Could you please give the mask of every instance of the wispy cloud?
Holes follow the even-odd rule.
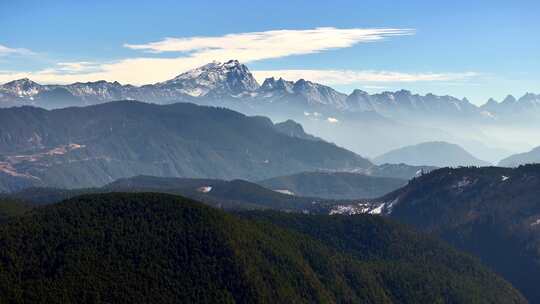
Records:
[[[1,56],[16,55],[30,55],[34,54],[33,52],[27,49],[21,48],[10,48],[6,46],[0,44],[0,58]]]
[[[79,62],[61,62],[57,63],[57,65],[56,69],[52,69],[52,71],[55,71],[69,73],[86,73],[99,71],[101,68],[101,64],[93,62],[83,61]]]
[[[169,79],[187,70],[215,60],[220,61],[235,59],[245,63],[261,60],[321,52],[341,48],[347,48],[359,43],[379,41],[390,37],[415,34],[413,29],[381,29],[377,28],[367,29],[356,28],[350,29],[341,29],[329,27],[303,30],[278,30],[230,34],[216,37],[199,37],[167,38],[163,40],[144,44],[124,44],[126,48],[142,51],[148,56],[142,56],[97,64],[72,64],[66,65],[61,63],[44,70],[16,74],[44,82],[66,83],[76,81],[115,80],[125,83],[140,84],[153,83]],[[163,53],[174,52],[179,56],[164,58],[149,54]],[[0,75],[0,81],[5,80],[8,75]]]
[[[186,53],[193,58],[201,58],[206,61],[211,60],[225,60],[233,58],[246,62],[265,59],[277,58],[294,55],[309,54],[334,49],[350,47],[358,43],[378,41],[393,36],[413,35],[414,31],[410,29],[385,29],[381,28],[363,29],[359,28],[345,29],[330,27],[322,27],[313,29],[301,30],[276,30],[260,32],[254,32],[231,34],[215,37],[166,38],[160,41],[143,44],[125,44],[124,46],[131,49],[154,53],[175,52]]]
[[[450,73],[407,73],[388,71],[376,71],[368,70],[364,71],[346,70],[315,70],[310,69],[306,70],[276,70],[254,71],[253,74],[259,81],[269,77],[281,77],[285,79],[292,80],[305,79],[329,85],[342,85],[366,83],[392,83],[415,82],[446,81],[463,80],[480,75],[474,72]]]
[[[125,83],[140,84],[153,83],[169,79],[187,70],[215,60],[220,61],[235,59],[245,63],[261,60],[316,53],[336,49],[352,47],[357,44],[378,41],[394,36],[413,35],[415,30],[407,29],[384,29],[378,28],[364,29],[360,28],[344,29],[327,27],[303,30],[278,30],[230,34],[216,37],[201,37],[167,38],[159,41],[142,44],[124,44],[125,47],[147,53],[146,57],[137,57],[108,62],[91,62],[87,61],[71,62],[59,62],[49,68],[37,71],[23,72],[0,72],[0,82],[6,82],[16,78],[27,77],[43,83],[69,83],[78,81],[115,80]],[[477,76],[475,72],[451,73],[407,73],[391,71],[327,70],[300,69],[302,70],[265,70],[253,71],[256,78],[261,81],[268,77],[282,77],[289,80],[305,79],[329,85],[348,85],[352,84],[369,85],[379,85],[387,83],[441,81],[452,81],[466,79]],[[0,45],[0,56],[12,54],[32,54],[28,49],[15,49]],[[166,53],[179,53],[176,57],[169,58],[157,57],[149,54]]]

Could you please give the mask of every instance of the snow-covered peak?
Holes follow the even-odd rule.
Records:
[[[87,99],[93,99],[102,101],[113,100],[118,100],[126,98],[126,90],[129,90],[129,88],[125,88],[118,81],[110,82],[103,80],[98,81],[90,82],[79,82],[75,83],[65,86],[68,91],[75,96],[79,97],[84,100]]]
[[[236,60],[231,60],[224,63],[216,62],[212,62],[203,66],[199,67],[183,73],[170,80],[156,84],[157,87],[164,88],[173,89],[192,96],[206,96],[210,94],[219,96],[224,94],[231,96],[237,96],[257,90],[259,85],[247,67]]]
[[[345,98],[346,100],[347,95],[338,92],[331,88],[330,87],[302,79],[300,79],[293,84],[293,90],[297,95],[301,96],[306,100],[308,104],[315,105],[331,105],[338,109],[345,109],[346,107]]]
[[[41,92],[42,86],[39,84],[27,78],[24,78],[12,81],[5,84],[0,87],[2,90],[21,98],[26,97],[33,97]]]
[[[273,77],[265,79],[260,89],[260,90],[266,92],[275,90],[282,91],[288,93],[293,93],[293,89],[294,83],[291,81],[287,81],[280,77],[277,81],[274,77]]]
[[[358,89],[354,89],[350,95],[348,96],[356,98],[368,96],[369,94],[368,92]]]
[[[14,80],[5,84],[4,85],[4,86],[8,86],[27,85],[40,85],[35,82],[31,80],[28,78],[22,78],[20,79]]]

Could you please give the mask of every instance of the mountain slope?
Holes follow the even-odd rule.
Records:
[[[516,167],[520,165],[531,164],[536,163],[540,163],[540,147],[537,147],[532,150],[528,152],[512,155],[504,159],[499,162],[499,165],[505,167]]]
[[[441,167],[472,166],[486,166],[490,163],[478,159],[462,148],[457,145],[444,142],[428,142],[410,146],[408,146],[393,150],[386,153],[375,158],[374,161],[379,164],[389,163],[394,164],[404,163],[411,165],[425,165]]]
[[[406,180],[402,179],[369,176],[361,174],[342,172],[306,172],[291,175],[276,177],[258,182],[261,185],[272,190],[288,191],[295,195],[301,196],[327,198],[328,199],[351,199],[379,197],[387,193],[397,189],[406,184]]]
[[[448,287],[453,286],[458,282],[469,284],[470,280],[469,275],[477,276],[479,274],[475,259],[458,252],[453,248],[441,242],[437,239],[417,232],[409,228],[382,217],[365,215],[347,216],[307,215],[289,213],[285,214],[274,212],[255,212],[240,212],[241,217],[268,222],[278,226],[306,234],[320,241],[329,246],[363,261],[378,261],[378,271],[385,280],[390,279],[393,285],[403,297],[394,301],[398,303],[407,302],[404,298],[410,296],[427,295],[440,292],[444,293],[449,292]],[[467,295],[459,295],[460,299],[450,300],[451,296],[444,300],[450,302],[468,303],[487,300],[480,293],[477,300],[470,296],[476,292],[470,289]],[[431,276],[429,287],[417,279]],[[436,303],[437,298],[417,302]],[[486,287],[491,283],[487,282],[481,283],[488,290],[493,287]],[[407,281],[406,285],[400,284]],[[499,301],[494,299],[490,301]]]
[[[313,140],[323,140],[319,138],[305,132],[301,124],[300,124],[290,119],[280,123],[276,123],[274,127],[278,131],[291,137],[295,137],[304,139]]]
[[[480,168],[439,169],[411,181],[407,186],[375,201],[387,203],[380,208],[382,212],[390,215],[391,217],[442,237],[457,247],[480,257],[483,262],[502,275],[525,294],[531,303],[540,303],[540,293],[537,287],[537,279],[540,274],[540,165],[527,165],[515,169],[490,167]]]
[[[278,131],[270,120],[264,117],[248,117],[230,110],[183,103],[167,105],[157,105],[131,101],[118,101],[94,106],[47,111],[42,109],[28,107],[4,109],[0,110],[0,169],[11,176],[22,177],[40,182],[39,186],[68,187],[81,187],[100,186],[122,177],[141,175],[192,177],[231,179],[258,179],[302,171],[323,169],[346,170],[371,167],[370,162],[351,152],[329,143],[288,136]]]
[[[361,171],[361,173],[371,176],[378,177],[394,178],[408,180],[418,176],[422,174],[427,173],[436,169],[438,167],[430,166],[414,166],[401,163],[399,164],[387,164],[375,165],[371,167],[366,170]]]
[[[85,196],[37,210],[0,226],[0,294],[3,302],[25,302],[44,301],[49,303],[88,302],[138,303],[153,302],[228,303],[352,303],[432,303],[436,302],[501,303],[525,303],[524,299],[509,285],[479,265],[472,259],[452,250],[444,251],[448,259],[462,268],[448,268],[453,276],[444,277],[445,271],[426,263],[425,270],[419,272],[409,265],[420,264],[421,257],[411,263],[405,258],[392,262],[362,238],[362,227],[386,231],[387,235],[398,233],[399,227],[383,223],[362,222],[354,228],[358,243],[353,243],[352,247],[364,244],[367,259],[363,260],[337,251],[327,245],[328,239],[309,237],[310,233],[297,228],[293,231],[256,221],[241,219],[179,197],[150,194],[114,194]],[[446,246],[427,240],[415,239],[415,233],[403,232],[411,237],[407,245],[413,255],[424,246],[441,250]],[[337,222],[330,227],[344,227]],[[412,285],[422,289],[406,289]]]

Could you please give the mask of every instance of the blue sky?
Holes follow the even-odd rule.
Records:
[[[406,89],[423,94],[430,92],[468,98],[479,105],[491,97],[501,100],[507,94],[520,96],[527,92],[540,92],[540,1],[366,1],[332,1],[326,4],[309,1],[94,1],[37,1],[0,1],[0,82],[26,76],[44,83],[96,80],[100,78],[138,84],[161,81],[207,61],[237,58],[246,63],[259,80],[271,75],[294,79],[301,77],[330,85],[346,93],[357,87],[371,92]]]

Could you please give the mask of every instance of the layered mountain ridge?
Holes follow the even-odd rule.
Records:
[[[149,175],[175,177],[193,177],[255,180],[310,170],[359,170],[371,167],[371,162],[350,151],[308,135],[296,126],[276,125],[268,118],[257,116],[250,117],[231,110],[185,103],[159,105],[133,101],[117,101],[92,106],[47,110],[27,106],[0,110],[0,191],[10,191],[34,185],[66,188],[100,186],[119,178],[140,175]]]
[[[465,98],[460,99],[450,96],[438,96],[433,94],[419,95],[406,90],[373,94],[357,89],[348,95],[339,92],[328,86],[301,79],[294,82],[282,79],[268,78],[260,85],[246,66],[235,60],[231,60],[225,63],[213,62],[183,73],[172,79],[162,82],[140,86],[124,85],[117,82],[100,81],[62,85],[42,85],[27,79],[15,80],[0,86],[0,108],[21,105],[32,105],[48,108],[96,104],[116,100],[129,99],[160,103],[168,103],[180,101],[188,101],[205,103],[232,100],[248,102],[252,105],[285,104],[289,106],[305,108],[327,108],[335,111],[358,112],[375,112],[389,117],[402,118],[408,115],[434,115],[443,117],[487,119],[513,118],[517,115],[540,111],[540,95],[529,93],[518,99],[510,96],[500,103],[491,99],[484,105],[479,107],[471,103]]]

